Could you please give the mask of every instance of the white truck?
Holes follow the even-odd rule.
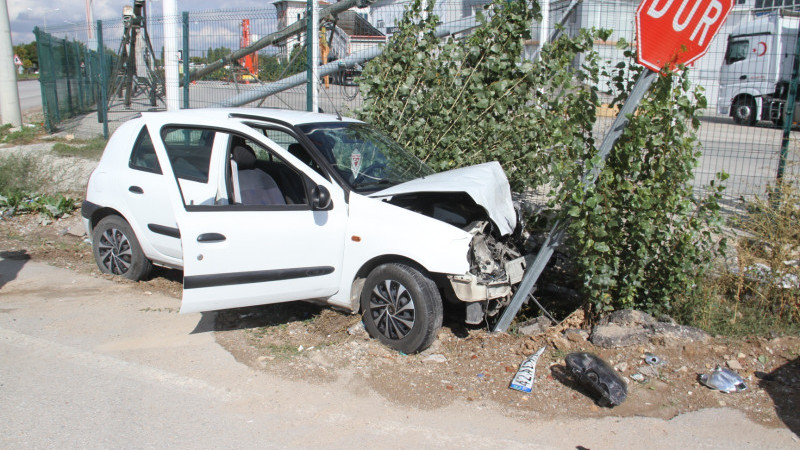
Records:
[[[782,11],[769,14],[735,28],[730,34],[723,64],[720,69],[717,109],[718,114],[731,116],[735,123],[742,125],[754,125],[759,119],[771,121],[777,125],[782,125],[792,74],[792,69],[795,59],[800,14],[796,12]]]

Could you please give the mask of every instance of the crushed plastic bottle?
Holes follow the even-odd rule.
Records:
[[[599,396],[598,405],[606,407],[612,407],[620,404],[627,398],[627,386],[625,382],[604,360],[593,354],[583,352],[569,353],[565,359],[567,371],[591,392]]]
[[[700,374],[699,379],[700,383],[712,389],[715,389],[725,393],[730,393],[742,391],[748,389],[742,378],[735,372],[727,368],[718,366],[709,374]]]
[[[509,388],[523,392],[530,393],[534,384],[536,365],[540,357],[544,352],[547,346],[543,346],[535,353],[524,360],[521,364],[519,369],[510,383]]]

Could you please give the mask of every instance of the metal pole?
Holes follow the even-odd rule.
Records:
[[[6,0],[0,0],[0,116],[2,120],[0,124],[5,123],[10,123],[13,127],[18,127],[22,125],[22,120],[14,61],[14,55],[11,36],[10,22]]]
[[[793,123],[795,104],[797,96],[798,82],[799,75],[798,66],[800,62],[800,34],[799,30],[797,37],[797,41],[795,49],[792,77],[790,84],[788,97],[785,108],[785,113],[783,127],[783,134],[779,159],[779,163],[776,177],[778,186],[782,183],[788,154],[788,149],[790,141],[791,130]]]
[[[67,91],[67,99],[68,105],[67,105],[70,116],[74,115],[73,102],[70,71],[71,71],[71,59],[69,54],[70,52],[68,46],[67,38],[62,41],[63,46],[65,66],[64,69]]]
[[[540,41],[538,49],[540,55],[544,46],[545,46],[548,41],[548,35],[550,20],[550,0],[541,0],[540,4],[541,8],[542,19],[540,23],[539,38]],[[565,14],[565,15],[569,14],[569,11]]]
[[[218,107],[241,106],[306,83],[308,78],[306,73],[300,73],[280,80],[262,85],[252,91],[246,92],[212,105]],[[383,51],[383,46],[373,46],[342,59],[320,66],[318,73],[319,77],[333,74],[344,68],[350,68],[379,56]],[[473,16],[450,23],[456,31],[444,27],[436,31],[437,38],[468,31],[476,27],[477,23]]]
[[[495,327],[494,332],[506,332],[508,328],[524,302],[532,292],[538,279],[564,235],[569,222],[556,221],[544,243],[531,266],[526,270],[521,283],[510,303],[504,311]],[[628,116],[633,114],[641,101],[658,75],[651,70],[645,69],[639,76],[627,100],[620,110],[609,131],[604,138],[598,150],[598,155],[604,162],[612,148],[622,134],[629,122]],[[596,165],[591,171],[584,174],[583,181],[585,188],[594,185],[602,167]]]
[[[190,82],[187,81],[189,76],[189,12],[185,11],[182,13],[183,31],[183,109],[189,109],[189,88]]]
[[[98,112],[103,123],[103,135],[106,140],[109,138],[107,101],[108,77],[106,63],[105,61],[106,57],[104,49],[103,39],[102,20],[97,20],[97,38],[99,65],[99,70],[101,82],[100,97],[100,104],[98,108]]]
[[[318,112],[318,91],[319,85],[318,81],[319,59],[319,37],[318,0],[307,0],[307,29],[306,36],[307,58],[307,110],[313,112]]]
[[[175,111],[180,109],[179,88],[178,59],[178,25],[179,21],[177,11],[177,0],[163,0],[163,25],[165,61],[164,60],[165,79],[166,105],[168,111]]]
[[[300,20],[279,31],[268,35],[260,39],[254,43],[244,48],[237,50],[215,62],[209,64],[204,68],[192,72],[189,78],[190,81],[196,80],[214,71],[243,57],[289,37],[301,33],[306,29],[307,21]],[[321,9],[319,13],[319,18],[324,18],[347,10],[354,6],[361,7],[368,6],[377,0],[344,0]]]

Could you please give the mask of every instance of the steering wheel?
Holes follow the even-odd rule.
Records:
[[[354,182],[357,184],[359,180],[363,181],[364,178],[370,178],[375,179],[379,178],[379,174],[382,170],[387,168],[386,163],[378,161],[379,162],[375,162],[365,169],[358,174],[355,178]]]

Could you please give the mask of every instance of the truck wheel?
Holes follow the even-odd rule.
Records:
[[[367,278],[361,296],[361,305],[364,325],[369,334],[391,348],[408,354],[422,351],[432,344],[442,324],[443,310],[441,297],[437,287],[433,281],[416,269],[404,264],[383,264],[374,269]]]
[[[736,98],[732,109],[733,119],[736,124],[748,126],[754,125],[756,121],[756,110],[757,108],[755,100],[751,97],[747,96]]]
[[[135,235],[127,222],[119,216],[111,215],[101,220],[94,228],[92,232],[92,244],[94,257],[99,268],[102,273],[118,275],[134,281],[142,280],[148,275],[152,267],[151,263],[145,256]]]

